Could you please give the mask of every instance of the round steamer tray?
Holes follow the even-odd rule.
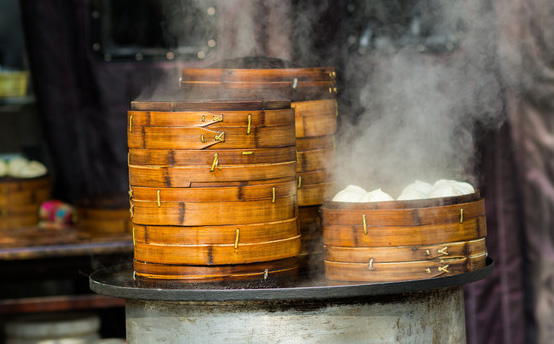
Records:
[[[137,287],[133,277],[133,270],[126,267],[115,267],[94,272],[89,279],[89,285],[92,291],[103,295],[128,299],[162,301],[248,301],[279,300],[284,301],[293,300],[332,299],[349,299],[367,296],[390,295],[415,292],[459,286],[487,278],[491,275],[494,269],[493,259],[487,258],[486,266],[478,270],[450,276],[410,281],[363,284],[329,284],[323,280],[312,281],[300,279],[294,287],[272,288],[248,288],[243,285],[232,288],[228,287],[215,289],[208,284],[196,284],[184,289],[181,283],[176,289],[148,287]]]

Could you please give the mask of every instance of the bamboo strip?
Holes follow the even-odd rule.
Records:
[[[344,263],[325,261],[325,275],[327,279],[336,281],[365,282],[387,282],[415,280],[454,275],[483,268],[486,266],[486,254],[481,254],[473,256],[461,258],[437,260],[433,261],[421,261],[394,263],[372,263]]]
[[[234,244],[210,245],[168,245],[148,244],[140,242],[135,242],[134,256],[136,260],[152,263],[162,264],[205,265],[245,264],[289,258],[298,256],[300,249],[300,235],[294,237],[278,240],[256,243],[239,243],[236,249]]]
[[[158,187],[188,187],[191,182],[215,182],[238,181],[263,180],[285,178],[289,178],[294,176],[296,172],[296,161],[273,164],[267,164],[212,166],[182,166],[175,167],[159,166],[141,166],[129,165],[129,183],[133,186]]]
[[[132,201],[133,215],[132,220],[134,224],[153,225],[203,226],[214,225],[240,225],[258,223],[279,221],[296,217],[296,196],[277,198],[273,204],[270,200],[241,201],[237,202],[208,202],[204,203],[168,202],[162,202],[162,206],[158,207],[157,202],[152,202]]]
[[[292,218],[281,221],[240,225],[214,226],[191,226],[187,227],[175,226],[150,226],[134,225],[135,241],[150,244],[171,244],[194,245],[233,244],[236,238],[236,229],[240,228],[240,243],[254,243],[277,240],[293,237],[299,234],[296,218]]]
[[[397,262],[404,262],[426,260],[433,260],[439,258],[457,258],[483,254],[486,252],[485,238],[480,239],[460,242],[452,242],[430,245],[398,246],[390,247],[353,247],[325,246],[325,260],[336,262],[363,263],[368,263],[370,259],[374,259],[374,263]]]
[[[323,225],[323,240],[325,245],[334,246],[357,247],[407,246],[418,245],[427,245],[474,240],[484,237],[487,235],[485,216],[480,216],[460,223],[458,222],[408,226],[388,226],[371,223],[366,228],[367,234],[364,234],[364,229],[360,220],[360,225]],[[323,217],[324,221],[326,220],[324,212]]]

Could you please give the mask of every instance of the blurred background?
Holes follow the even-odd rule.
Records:
[[[554,29],[554,3],[544,0],[455,0],[446,4],[436,0],[319,0],[218,0],[131,0],[0,0],[0,159],[8,160],[15,156],[38,161],[47,168],[55,210],[101,204],[110,196],[110,207],[126,211],[128,190],[126,112],[134,99],[160,99],[179,84],[180,68],[208,66],[224,59],[247,56],[266,56],[288,60],[299,66],[331,66],[337,69],[339,116],[338,142],[346,160],[356,153],[362,166],[379,165],[384,155],[400,156],[383,137],[379,142],[352,139],[361,136],[375,124],[393,116],[401,119],[386,127],[393,131],[388,140],[400,142],[405,122],[418,129],[418,122],[410,122],[411,114],[439,122],[449,118],[449,154],[456,162],[456,173],[477,185],[486,200],[488,225],[487,252],[497,265],[491,278],[465,286],[467,343],[550,343],[554,335]],[[127,230],[108,240],[90,231],[84,238],[69,231],[54,239],[35,231],[0,230],[0,313],[3,319],[22,314],[50,311],[88,310],[100,315],[102,337],[125,337],[123,302],[90,294],[87,275],[98,268],[129,261],[133,247]],[[426,142],[417,156],[432,156],[441,142]],[[336,171],[347,179],[359,167],[355,166]],[[388,178],[388,169],[371,167],[383,180]],[[369,145],[381,153],[363,154]],[[442,158],[432,163],[442,165]]]

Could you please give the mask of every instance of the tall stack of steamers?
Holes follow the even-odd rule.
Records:
[[[337,114],[335,70],[331,68],[237,68],[225,65],[214,68],[188,68],[182,70],[180,89],[182,99],[167,101],[135,101],[128,112],[129,181],[130,210],[133,230],[135,279],[139,281],[206,282],[257,281],[266,285],[280,284],[284,281],[293,281],[300,271],[320,272],[326,259],[327,277],[334,280],[371,282],[436,277],[483,267],[484,258],[477,264],[466,255],[469,247],[473,253],[484,251],[485,225],[482,200],[477,193],[468,199],[477,203],[476,211],[469,211],[471,204],[457,205],[457,199],[448,200],[448,212],[442,217],[440,200],[431,203],[439,208],[418,211],[418,202],[365,205],[361,208],[334,204],[324,197],[332,181],[329,172],[334,163],[334,137]],[[451,221],[451,212],[465,214],[465,220],[456,219],[450,230],[458,233],[471,224],[477,229],[475,235],[455,235],[435,240],[418,228],[426,211],[432,211],[428,225],[440,235],[442,223]],[[397,262],[396,253],[408,252],[403,269],[396,271],[394,264],[380,265],[381,249],[387,263]],[[415,273],[410,276],[414,254],[416,250],[424,253]],[[388,220],[393,225],[394,239],[387,239]],[[402,218],[411,216],[412,222],[396,221],[397,213]],[[337,219],[347,218],[346,226],[337,226]],[[324,231],[328,249],[324,254],[322,238]],[[445,249],[442,243],[461,243]],[[324,219],[320,219],[320,207],[324,204]],[[478,224],[469,220],[472,216],[479,218]]]

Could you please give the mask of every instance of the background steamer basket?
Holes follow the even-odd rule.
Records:
[[[39,208],[41,203],[47,200],[51,197],[52,187],[52,180],[50,176],[45,176],[41,177],[27,179],[15,178],[0,178],[0,229],[14,228],[21,227],[38,225],[39,219]]]
[[[484,201],[477,192],[473,194],[458,197],[440,198],[412,201],[398,201],[367,203],[353,203],[325,201],[322,210],[323,232],[323,243],[325,247],[325,274],[327,279],[341,281],[384,282],[421,279],[463,273],[484,267],[486,256],[485,238],[487,233],[486,226]]]

